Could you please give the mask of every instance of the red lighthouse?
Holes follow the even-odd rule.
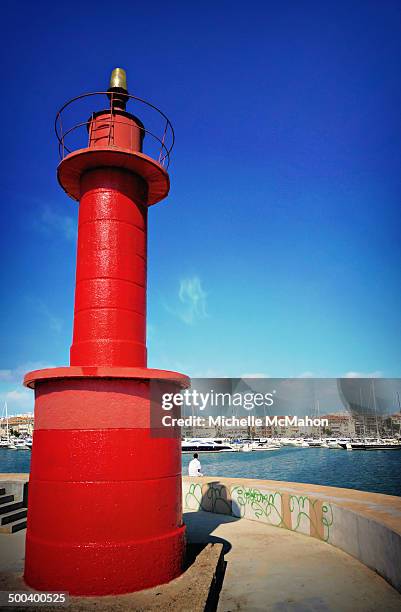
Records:
[[[147,368],[146,337],[147,208],[167,196],[169,189],[168,160],[175,137],[170,122],[157,108],[128,93],[124,71],[118,68],[113,71],[109,91],[85,94],[68,102],[57,115],[56,128],[62,158],[58,168],[58,180],[65,192],[79,203],[78,239],[73,341],[70,354],[70,366],[30,372],[23,383],[35,390],[35,427],[32,453],[26,546],[25,581],[38,590],[61,590],[80,595],[104,595],[134,591],[169,581],[181,573],[184,542],[181,502],[181,449],[179,436],[152,435],[151,385],[155,382],[163,389],[175,392],[188,385],[188,379],[181,374]],[[140,103],[160,114],[165,124],[157,160],[143,152],[143,141],[153,137],[138,117],[129,111],[129,105]],[[102,100],[103,107],[71,128],[62,127],[65,114],[72,106],[98,97]],[[74,150],[66,141],[85,129],[85,147]]]

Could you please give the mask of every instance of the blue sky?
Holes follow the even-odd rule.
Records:
[[[401,375],[400,203],[401,5],[396,1],[310,2],[128,2],[123,0],[116,5],[99,2],[4,2],[2,42],[9,55],[2,72],[7,94],[2,97],[3,232],[0,400],[7,398],[11,413],[32,409],[32,394],[21,387],[22,372],[36,367],[68,364],[73,308],[77,205],[62,192],[56,181],[57,152],[53,123],[56,111],[68,99],[83,92],[105,88],[111,68],[121,66],[127,70],[130,92],[158,104],[174,122],[177,141],[170,169],[172,186],[168,200],[150,209],[149,238],[148,341],[150,366],[178,370],[194,376],[240,376],[246,374],[281,376]]]

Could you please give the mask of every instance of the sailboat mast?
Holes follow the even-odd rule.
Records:
[[[6,433],[7,441],[9,444],[9,427],[8,414],[8,410],[7,403],[5,400],[5,408],[6,426]]]
[[[377,438],[379,439],[380,437],[378,423],[377,411],[376,400],[374,382],[374,380],[372,380],[372,387],[373,401],[375,416],[376,426],[376,430]]]
[[[360,402],[362,418],[362,422],[364,439],[366,439],[366,418],[364,412],[362,398],[362,390],[361,386],[359,390],[360,392]]]
[[[401,438],[401,409],[400,396],[398,390],[397,393],[398,405],[400,417],[399,424],[399,432]]]

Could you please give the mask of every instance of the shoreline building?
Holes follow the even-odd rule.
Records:
[[[21,435],[27,435],[31,436],[33,432],[34,426],[34,417],[33,413],[24,413],[26,414],[12,415],[7,418],[0,419],[0,427],[1,435],[6,435],[7,421],[10,433],[16,432]]]
[[[351,414],[343,412],[344,413],[332,413],[325,415],[322,418],[328,419],[328,425],[324,433],[333,437],[341,437],[352,438],[356,436],[355,420]]]

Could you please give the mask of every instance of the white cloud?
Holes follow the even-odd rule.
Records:
[[[383,377],[383,373],[380,371],[376,371],[368,373],[364,372],[352,371],[348,371],[350,372],[347,372],[340,377],[345,378],[378,378]]]
[[[3,382],[9,381],[12,380],[12,370],[8,369],[1,369],[0,372],[0,381]]]
[[[195,276],[190,278],[182,279],[179,286],[178,297],[179,305],[175,308],[166,307],[168,311],[176,316],[183,322],[188,325],[192,325],[198,321],[207,318],[206,303],[207,293],[203,290],[200,278]]]
[[[53,365],[45,362],[26,362],[19,365],[12,369],[6,369],[0,370],[0,381],[5,383],[10,382],[14,383],[16,382],[22,384],[23,379],[26,373],[35,370],[49,368],[54,367]]]
[[[8,412],[10,415],[20,413],[33,412],[34,402],[34,392],[30,389],[23,387],[23,380],[26,373],[35,370],[55,367],[50,364],[42,362],[27,362],[13,368],[0,370],[0,414],[3,412],[4,402],[7,402]]]
[[[181,317],[183,321],[190,324],[194,323],[198,319],[206,318],[206,300],[207,294],[202,288],[200,278],[196,276],[195,277],[181,280],[179,294],[179,299],[184,308],[181,312]]]
[[[34,392],[30,389],[22,387],[21,388],[9,390],[0,394],[1,408],[0,413],[3,413],[3,406],[5,401],[7,402],[8,414],[15,414],[23,412],[33,412],[34,402]]]
[[[309,371],[305,371],[298,375],[297,378],[317,378],[316,374],[313,372]]]
[[[23,388],[20,390],[15,389],[6,393],[6,400],[16,407],[19,406],[26,406],[27,404],[32,405],[32,399],[33,393],[31,389]]]

